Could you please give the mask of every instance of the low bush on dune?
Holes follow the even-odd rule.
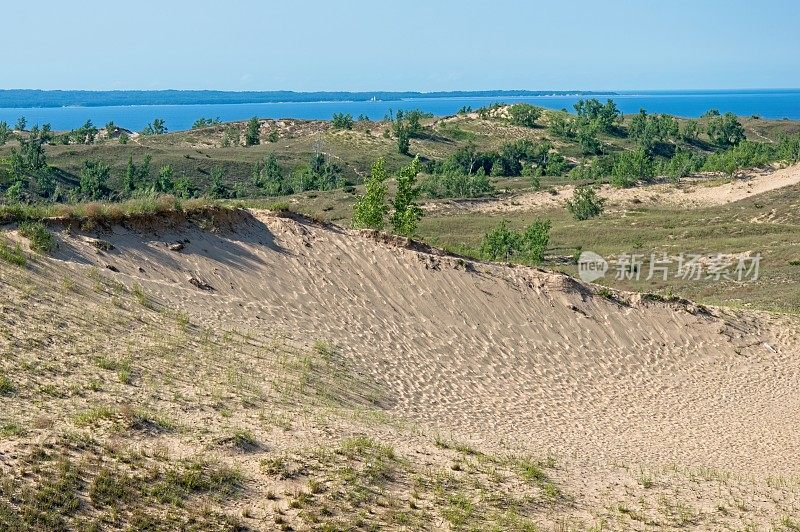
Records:
[[[496,191],[483,171],[472,175],[448,172],[440,175],[432,175],[423,183],[422,188],[426,195],[432,198],[470,198],[486,196],[493,194]]]
[[[572,199],[566,201],[566,207],[576,220],[583,221],[598,216],[603,213],[604,207],[605,199],[598,196],[593,187],[577,187],[574,191]]]
[[[522,233],[509,229],[507,221],[503,220],[497,227],[486,234],[480,249],[481,256],[489,260],[510,260],[512,257],[532,262],[541,262],[544,258],[544,253],[549,243],[551,224],[550,220],[535,219]]]
[[[52,233],[47,229],[43,223],[39,222],[24,222],[19,225],[19,233],[30,241],[31,249],[39,253],[49,253],[54,249],[55,245]]]
[[[27,261],[19,245],[12,246],[0,240],[0,260],[4,261],[4,262],[18,266],[25,266]]]

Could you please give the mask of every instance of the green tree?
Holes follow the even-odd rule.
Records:
[[[143,160],[137,171],[138,175],[137,177],[140,182],[147,183],[150,179],[150,171],[152,159],[152,155],[146,154]]]
[[[537,263],[543,261],[545,251],[549,243],[551,224],[550,220],[536,219],[526,228],[520,240],[522,247],[522,252],[527,259]]]
[[[388,209],[386,203],[387,189],[386,182],[387,176],[384,159],[382,158],[376,161],[372,167],[370,176],[364,181],[365,193],[357,198],[353,211],[353,224],[355,228],[383,229]]]
[[[0,147],[6,144],[10,137],[12,132],[8,125],[6,121],[0,121]]]
[[[215,118],[205,118],[201,117],[196,120],[192,125],[192,129],[198,129],[208,127],[215,125],[220,124],[220,120],[219,117]]]
[[[245,134],[245,146],[251,146],[260,144],[260,123],[257,117],[253,117],[248,121]]]
[[[415,109],[404,112],[398,110],[398,120],[403,121],[406,129],[410,137],[417,137],[422,133],[423,129],[421,122],[422,118],[430,118],[434,115],[430,113],[426,113],[418,109]]]
[[[263,161],[256,163],[253,169],[253,183],[268,195],[278,195],[289,192],[286,188],[283,170],[279,164],[276,155],[270,152]]]
[[[555,113],[550,116],[548,128],[553,135],[566,140],[571,140],[577,138],[577,128],[576,121],[566,113]]]
[[[421,192],[420,188],[417,184],[417,175],[419,172],[419,159],[415,158],[410,165],[403,167],[399,172],[397,179],[397,192],[394,202],[394,211],[391,218],[391,222],[396,233],[410,237],[415,234],[419,220],[422,216],[423,212],[417,203]]]
[[[279,135],[277,129],[272,129],[268,135],[268,138],[269,142],[274,143],[278,141],[279,139]]]
[[[156,182],[156,191],[164,193],[169,193],[173,191],[174,186],[174,182],[173,177],[174,173],[173,169],[171,165],[167,165],[160,168],[157,181]]]
[[[80,128],[73,130],[72,135],[78,144],[93,144],[98,133],[98,129],[93,124],[91,120],[87,120]]]
[[[132,156],[129,156],[129,160],[127,165],[125,174],[123,178],[122,187],[124,193],[128,195],[135,190],[138,173],[138,169],[133,161]]]
[[[686,150],[679,147],[671,158],[662,165],[662,171],[674,181],[678,181],[682,177],[688,176],[702,168],[704,161],[704,157],[695,153],[690,150]]]
[[[745,132],[743,127],[734,114],[729,112],[722,115],[718,115],[710,118],[707,126],[707,133],[710,139],[716,144],[722,146],[734,146],[738,144],[746,138]]]
[[[36,192],[40,197],[49,198],[53,196],[56,190],[57,184],[51,172],[45,171],[37,173],[35,180],[36,182]]]
[[[512,255],[520,248],[520,234],[509,229],[507,220],[502,220],[497,227],[488,232],[484,237],[480,250],[480,254],[488,260],[509,260]]]
[[[31,174],[46,169],[47,165],[46,155],[44,149],[44,144],[50,140],[51,136],[49,125],[45,125],[41,130],[37,125],[32,127],[27,138],[19,137],[20,148],[19,152],[12,148],[11,155],[13,169],[18,175]]]
[[[611,172],[611,183],[620,187],[629,187],[634,185],[638,179],[648,180],[654,176],[654,167],[653,162],[644,148],[641,147],[634,150],[621,153],[617,158]]]
[[[211,175],[211,182],[207,194],[211,199],[229,199],[233,194],[229,187],[224,184],[223,179],[225,176],[225,172],[224,168],[212,168]]]
[[[26,127],[27,122],[25,117],[24,116],[20,116],[17,121],[14,127],[15,130],[20,131],[24,131]]]
[[[780,140],[778,150],[779,156],[786,161],[791,164],[797,163],[800,159],[800,133],[793,135],[783,135]]]
[[[353,128],[354,122],[353,118],[351,114],[338,113],[334,113],[332,117],[332,125],[334,129],[342,129],[349,130]]]
[[[512,124],[531,128],[536,127],[536,122],[540,117],[542,112],[540,108],[526,103],[518,103],[510,106],[508,111],[510,120]]]
[[[594,188],[586,186],[576,187],[571,200],[567,200],[566,205],[567,210],[572,214],[575,219],[582,221],[598,216],[603,213],[604,207],[605,199],[598,196]]]
[[[410,151],[410,136],[408,132],[405,128],[401,128],[396,132],[398,152],[405,155],[408,155]]]
[[[164,120],[159,118],[155,118],[152,123],[147,124],[142,132],[143,135],[162,135],[167,133],[168,131]]]
[[[459,172],[446,171],[442,174],[433,175],[421,184],[421,188],[426,195],[433,198],[469,198],[486,196],[494,193],[495,189],[491,184],[484,171],[482,170],[470,175]]]
[[[94,161],[86,160],[80,176],[80,193],[85,199],[94,200],[102,199],[108,193],[107,182],[110,172],[110,167],[106,164],[100,161]]]
[[[613,132],[621,119],[622,116],[614,101],[609,98],[605,104],[601,104],[599,100],[593,98],[587,100],[581,99],[573,105],[579,118],[592,123],[600,130],[607,133]]]
[[[676,120],[669,115],[663,114],[648,115],[644,109],[641,109],[639,113],[631,118],[628,133],[630,137],[638,140],[640,144],[648,153],[652,153],[659,144],[669,140],[677,140],[679,137],[679,126]]]
[[[174,190],[174,194],[182,198],[192,198],[195,194],[195,188],[187,177],[181,177],[176,180],[173,190]]]
[[[687,142],[696,142],[699,136],[700,130],[700,126],[698,120],[687,120],[684,124],[681,130],[681,137]]]
[[[584,155],[595,155],[602,152],[602,144],[597,137],[597,127],[596,122],[591,122],[583,121],[579,123],[576,133],[576,137]]]
[[[5,199],[11,203],[18,203],[22,201],[24,194],[24,181],[20,178],[14,180],[10,187],[5,191]]]

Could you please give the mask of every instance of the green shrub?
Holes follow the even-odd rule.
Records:
[[[270,153],[263,161],[259,162],[254,165],[252,174],[253,178],[253,184],[263,191],[266,195],[275,196],[285,194],[290,192],[288,184],[284,178],[284,172],[277,159],[274,153]]]
[[[573,199],[566,201],[566,209],[578,220],[586,220],[598,216],[603,213],[604,207],[605,199],[598,196],[593,187],[576,187],[573,194]]]
[[[366,189],[365,194],[357,198],[356,202],[353,209],[353,227],[358,228],[382,229],[385,224],[385,218],[388,212],[388,207],[386,203],[387,187],[385,182],[387,178],[384,160],[381,158],[373,165],[370,176],[364,183]]]
[[[252,146],[260,144],[260,123],[258,117],[252,117],[247,124],[245,135],[245,146]]]
[[[52,233],[47,229],[43,223],[39,222],[24,222],[19,224],[19,233],[30,241],[30,245],[33,250],[40,253],[48,253],[53,250],[55,245]]]
[[[544,253],[549,243],[551,224],[550,220],[546,220],[536,219],[526,229],[522,235],[522,251],[527,258],[534,262],[541,262],[544,258]]]
[[[520,235],[509,228],[507,220],[502,220],[496,228],[487,233],[484,237],[480,250],[481,255],[485,258],[491,260],[498,260],[502,259],[507,260],[520,248],[519,243]]]
[[[332,119],[332,125],[334,129],[344,129],[348,130],[352,129],[354,122],[353,118],[351,114],[338,113],[334,113]]]
[[[9,395],[13,393],[15,389],[12,382],[4,375],[0,373],[0,396]]]
[[[695,153],[691,151],[678,148],[672,158],[664,161],[661,166],[661,173],[666,175],[673,180],[677,180],[682,177],[685,177],[700,170],[705,165],[705,158],[701,155]]]
[[[26,259],[19,245],[11,246],[4,242],[0,242],[0,259],[10,264],[18,266],[25,266],[26,262]]]
[[[655,175],[655,167],[652,158],[650,158],[645,149],[641,147],[632,151],[623,152],[617,158],[611,172],[611,183],[616,186],[621,187],[629,187],[634,185],[638,179],[649,180]]]
[[[586,100],[582,99],[577,102],[573,106],[578,116],[580,122],[586,123],[590,123],[594,129],[598,129],[605,132],[613,132],[622,118],[622,114],[613,100],[607,99],[606,103],[602,104],[596,98]]]
[[[727,146],[736,145],[746,139],[745,130],[734,114],[729,112],[722,115],[714,116],[710,118],[706,129],[709,137],[715,144],[722,146]]]
[[[419,221],[423,213],[417,202],[421,191],[419,186],[417,186],[417,175],[419,171],[419,159],[415,158],[411,164],[401,169],[396,180],[397,184],[397,190],[394,202],[394,211],[391,218],[391,222],[395,233],[410,237],[414,235]]]
[[[536,127],[536,122],[542,113],[541,109],[532,105],[524,103],[520,103],[509,106],[509,116],[512,124],[527,127]]]
[[[488,260],[508,260],[513,256],[534,262],[541,262],[544,258],[544,253],[549,243],[549,234],[551,227],[550,220],[535,219],[522,233],[510,229],[506,220],[501,221],[499,225],[485,235],[480,250],[481,255]]]
[[[797,163],[800,159],[800,133],[789,136],[782,136],[779,143],[778,150],[777,150],[779,158],[791,164]]]
[[[779,158],[783,154],[773,145],[749,141],[743,141],[736,146],[724,151],[711,154],[707,159],[703,167],[704,170],[711,171],[717,171],[732,175],[735,171],[743,168],[747,168],[765,166]]]
[[[430,176],[422,185],[422,189],[425,194],[432,198],[470,198],[486,196],[494,193],[496,191],[483,171],[481,171],[475,174],[469,175],[456,172],[448,172],[443,174]]]

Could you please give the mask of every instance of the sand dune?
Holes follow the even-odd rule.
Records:
[[[633,463],[723,468],[749,475],[800,475],[800,426],[795,419],[800,407],[800,336],[797,322],[789,318],[715,310],[708,313],[689,304],[648,301],[624,294],[619,301],[593,294],[591,288],[565,276],[526,268],[472,262],[408,245],[402,240],[258,212],[238,211],[219,219],[214,231],[179,222],[164,226],[115,227],[89,233],[61,231],[55,259],[65,268],[79,271],[98,266],[127,286],[138,284],[156,299],[182,309],[197,323],[233,323],[238,330],[282,331],[301,341],[321,339],[335,343],[358,371],[376,380],[387,390],[384,407],[407,420],[492,448],[502,447],[549,452],[584,464]],[[113,244],[114,250],[100,252],[90,239],[98,238]]]
[[[724,178],[722,182],[716,182],[709,176],[683,178],[677,183],[658,183],[624,189],[617,188],[610,185],[603,185],[598,188],[599,195],[607,200],[609,207],[618,209],[634,205],[662,205],[686,208],[695,208],[722,205],[737,201],[763,193],[800,183],[800,164],[776,170],[752,171],[739,174],[730,179]],[[458,211],[499,213],[523,211],[544,207],[561,207],[572,196],[575,186],[568,185],[546,191],[526,192],[496,199],[480,200],[468,200],[445,202],[432,202],[427,204],[427,209],[453,209]]]

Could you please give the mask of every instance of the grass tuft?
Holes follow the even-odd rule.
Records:
[[[26,259],[20,246],[17,244],[13,247],[4,242],[0,242],[0,259],[10,264],[22,267],[26,266]]]
[[[28,239],[30,242],[31,249],[39,253],[45,254],[51,252],[55,247],[54,239],[52,234],[42,222],[21,222],[18,228],[20,235]]]

